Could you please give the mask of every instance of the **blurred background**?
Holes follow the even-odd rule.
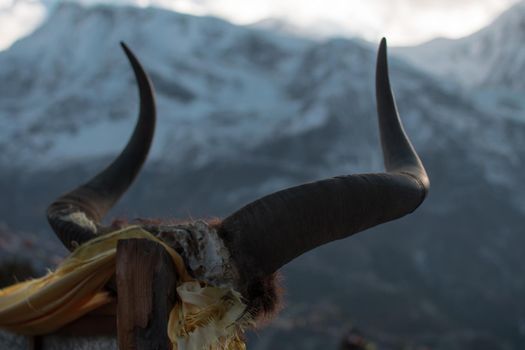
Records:
[[[525,217],[525,101],[522,97],[525,89],[525,3],[509,0],[478,0],[464,1],[424,0],[317,1],[167,0],[106,1],[0,0],[0,283],[4,285],[54,266],[66,253],[47,225],[44,209],[59,194],[83,182],[107,164],[124,146],[134,126],[138,100],[134,77],[118,44],[122,39],[134,50],[151,76],[157,91],[159,123],[151,156],[137,182],[109,216],[115,218],[209,218],[223,216],[261,195],[306,181],[348,173],[382,171],[382,162],[377,132],[373,81],[377,44],[383,35],[389,39],[392,83],[405,127],[429,172],[432,184],[429,198],[413,215],[309,252],[284,268],[285,308],[277,319],[249,335],[249,349],[339,349],[342,343],[365,339],[368,349],[521,349],[525,348],[525,240],[523,225]]]

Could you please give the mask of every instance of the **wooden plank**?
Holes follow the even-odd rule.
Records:
[[[28,340],[28,346],[29,350],[41,350],[43,349],[42,344],[42,337],[40,336],[30,336]]]
[[[117,313],[118,343],[121,350],[166,350],[172,348],[167,334],[167,325],[170,311],[176,300],[175,290],[177,277],[175,268],[169,255],[160,244],[146,239],[132,239],[118,241],[117,252],[116,273],[118,298]]]

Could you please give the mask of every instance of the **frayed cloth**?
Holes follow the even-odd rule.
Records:
[[[177,252],[153,235],[137,226],[133,226],[93,239],[80,246],[63,261],[56,269],[43,277],[15,284],[0,291],[0,327],[12,332],[28,335],[41,335],[53,332],[93,310],[113,301],[111,295],[103,288],[115,273],[117,241],[122,239],[145,238],[162,244],[173,260],[180,280],[177,289],[177,293],[181,301],[174,306],[170,313],[167,332],[174,349],[183,350],[240,350],[246,348],[242,338],[243,329],[251,324],[251,320],[245,311],[246,307],[240,294],[231,288],[211,286],[195,280],[188,274],[182,258]]]

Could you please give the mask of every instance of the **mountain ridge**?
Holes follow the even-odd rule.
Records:
[[[521,91],[525,89],[524,83],[515,77],[525,68],[525,50],[521,47],[520,43],[525,35],[525,0],[514,5],[495,19],[491,24],[468,36],[458,39],[437,38],[426,43],[412,47],[396,48],[395,52],[410,62],[426,71],[456,82],[467,88],[497,88],[504,87]]]

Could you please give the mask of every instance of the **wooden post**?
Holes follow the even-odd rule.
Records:
[[[172,348],[167,334],[167,325],[170,312],[176,300],[176,271],[170,256],[160,244],[146,239],[119,240],[117,247],[116,266],[117,289],[118,297],[117,313],[118,345],[120,350],[167,350]]]
[[[42,350],[42,337],[40,336],[30,336],[28,339],[28,346],[29,350]]]

